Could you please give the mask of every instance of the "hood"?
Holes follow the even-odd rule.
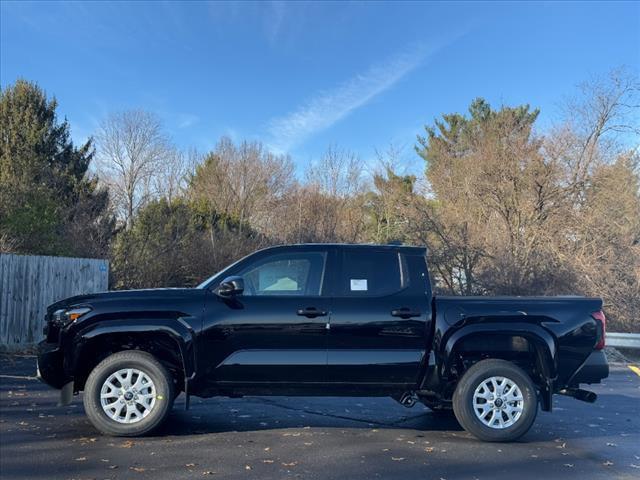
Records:
[[[131,301],[161,299],[174,298],[182,298],[188,296],[202,296],[204,291],[192,288],[158,288],[156,289],[121,290],[79,295],[70,297],[51,304],[47,308],[48,315],[59,309],[83,305],[93,305],[100,303],[112,301],[131,300]]]

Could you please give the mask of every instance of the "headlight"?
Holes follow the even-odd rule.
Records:
[[[78,307],[67,310],[63,309],[58,310],[53,313],[53,317],[55,322],[61,325],[65,325],[70,323],[76,320],[80,317],[92,310],[88,307]]]

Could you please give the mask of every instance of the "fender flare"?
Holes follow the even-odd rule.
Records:
[[[467,325],[455,331],[442,343],[440,373],[441,377],[449,376],[454,358],[454,353],[463,340],[475,335],[492,336],[517,336],[525,338],[534,345],[538,357],[537,360],[541,368],[541,372],[545,378],[550,389],[557,376],[557,357],[558,353],[556,344],[553,335],[542,327],[534,324],[521,322],[506,323],[488,322]]]
[[[126,318],[98,321],[77,332],[72,341],[73,348],[65,350],[73,353],[65,359],[65,369],[74,373],[78,367],[78,362],[83,356],[88,345],[94,340],[115,334],[134,334],[157,333],[165,334],[176,343],[181,359],[185,383],[196,376],[196,350],[195,333],[184,317],[159,319],[159,318]]]

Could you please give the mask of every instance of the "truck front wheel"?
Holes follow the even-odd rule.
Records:
[[[102,433],[115,436],[138,436],[148,433],[160,425],[166,418],[171,408],[173,400],[173,383],[169,374],[162,364],[148,352],[130,350],[112,354],[101,362],[93,369],[86,382],[83,401],[86,413],[93,425]]]
[[[460,380],[453,395],[453,406],[455,415],[461,425],[469,432],[481,440],[497,442],[506,442],[515,440],[528,432],[536,418],[538,403],[535,385],[525,371],[508,361],[497,359],[481,360],[468,369]]]

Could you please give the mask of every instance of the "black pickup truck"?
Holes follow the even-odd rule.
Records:
[[[73,297],[48,307],[44,341],[39,345],[38,374],[49,385],[61,390],[61,404],[69,403],[73,395],[83,390],[85,411],[96,428],[109,435],[134,436],[150,432],[166,418],[176,396],[183,391],[189,404],[189,396],[297,395],[390,396],[409,408],[419,401],[438,412],[453,412],[462,426],[483,441],[509,441],[520,437],[531,428],[539,408],[550,412],[554,393],[594,402],[596,394],[579,388],[581,383],[597,383],[609,374],[604,354],[605,322],[601,299],[577,297],[470,297],[432,296],[424,247],[389,245],[306,244],[273,247],[248,255],[194,288],[117,291]]]

